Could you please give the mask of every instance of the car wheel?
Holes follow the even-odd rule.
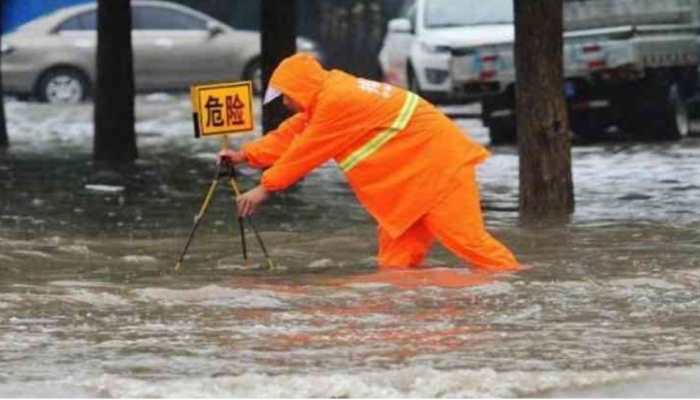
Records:
[[[636,138],[644,140],[677,140],[689,135],[690,127],[689,115],[686,101],[682,97],[678,85],[673,83],[650,80],[643,85],[638,85],[625,94],[629,104],[622,115],[620,124],[622,129]]]
[[[84,100],[87,96],[89,86],[84,74],[77,70],[66,68],[61,68],[47,71],[40,80],[37,90],[39,100],[50,103],[76,104]]]
[[[248,80],[252,82],[253,92],[256,95],[261,95],[264,89],[263,84],[262,67],[260,59],[256,58],[249,63],[244,70],[243,79]]]
[[[672,121],[674,132],[674,137],[681,138],[688,137],[691,130],[691,123],[689,115],[688,105],[685,100],[681,95],[678,85],[673,85],[670,89],[668,96],[670,96],[668,100],[672,109],[672,117],[670,117],[676,121]]]

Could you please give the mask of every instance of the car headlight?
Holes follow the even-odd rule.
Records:
[[[451,51],[451,47],[446,45],[441,45],[433,44],[425,42],[421,42],[420,45],[422,50],[428,53],[450,53]]]
[[[14,47],[3,41],[0,52],[1,50],[2,55],[5,55],[11,53],[13,50],[14,52]]]

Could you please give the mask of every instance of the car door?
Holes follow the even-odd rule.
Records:
[[[193,83],[211,80],[214,75],[223,68],[226,61],[216,37],[211,36],[208,29],[208,20],[197,15],[188,13],[178,9],[153,5],[133,5],[134,19],[134,43],[138,42],[143,45],[138,56],[144,63],[143,74],[138,78],[144,82],[143,86],[152,89],[185,89]]]
[[[97,20],[97,11],[92,9],[70,17],[60,24],[55,30],[58,35],[67,47],[65,51],[79,65],[84,66],[85,72],[94,80],[96,76]],[[149,78],[152,74],[152,64],[149,41],[142,36],[132,34],[132,42],[135,84],[137,90],[150,89],[149,84],[160,88],[164,83]]]
[[[66,64],[70,58],[70,65],[80,69],[87,74],[90,79],[96,78],[97,16],[95,10],[89,10],[70,17],[58,25],[54,30],[61,45],[61,56],[53,57],[59,62]]]

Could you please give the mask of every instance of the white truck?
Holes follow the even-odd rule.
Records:
[[[639,139],[677,139],[690,133],[687,101],[696,91],[700,53],[698,42],[699,0],[566,0],[564,6],[564,52],[565,94],[569,108],[571,130],[581,138],[633,137]],[[490,128],[491,142],[495,144],[512,142],[516,139],[514,105],[515,87],[513,0],[408,0],[401,18],[389,21],[387,34],[379,57],[386,82],[406,87],[436,102],[465,102],[481,101],[483,123]]]

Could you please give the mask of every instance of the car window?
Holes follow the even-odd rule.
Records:
[[[410,13],[415,12],[415,0],[406,0],[408,1],[404,1],[400,9],[399,14],[398,14],[400,18],[404,18],[409,19],[410,17]]]
[[[66,31],[74,31],[97,30],[97,18],[96,11],[89,11],[77,15],[70,18],[63,22],[59,26],[56,30],[57,32]]]
[[[414,0],[410,0],[405,2],[402,7],[398,15],[402,18],[408,19],[411,23],[411,25],[415,30],[417,20],[416,9],[416,4]]]
[[[179,11],[167,8],[163,8],[152,6],[139,6],[133,8],[133,29],[140,30],[206,30],[207,24],[205,20]]]
[[[407,16],[411,23],[411,27],[412,26],[414,30],[417,24],[417,9],[415,5],[415,3],[413,6],[408,9]]]
[[[491,0],[484,2],[481,0],[469,0],[469,2],[456,2],[453,0],[432,0],[426,3],[424,20],[426,28],[439,28],[480,25],[501,24],[512,24],[514,20],[513,11],[513,0]]]

